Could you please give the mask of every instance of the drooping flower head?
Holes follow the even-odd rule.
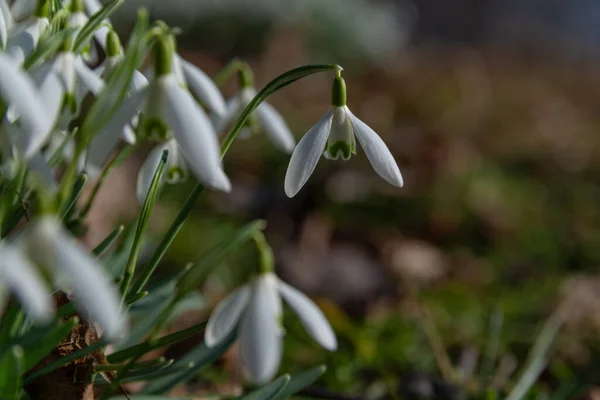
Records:
[[[333,81],[331,106],[326,115],[309,130],[297,145],[291,157],[285,179],[285,191],[288,197],[294,197],[304,185],[312,174],[322,154],[327,159],[336,160],[340,158],[346,160],[356,153],[356,138],[377,174],[389,183],[399,187],[403,186],[403,178],[397,165],[389,150],[381,138],[368,126],[354,115],[346,105],[346,86],[339,70]]]

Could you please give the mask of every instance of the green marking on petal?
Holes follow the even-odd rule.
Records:
[[[349,159],[352,153],[355,153],[355,149],[353,149],[353,145],[348,143],[344,141],[336,141],[336,142],[327,146],[327,151],[331,159],[338,159],[341,154],[342,159],[347,160]]]
[[[176,166],[175,167],[171,167],[167,172],[167,174],[166,179],[167,183],[172,184],[177,183],[184,179],[185,175],[185,171],[181,168]]]
[[[143,122],[143,131],[147,137],[158,140],[163,141],[168,139],[168,129],[166,125],[160,118],[152,117],[146,117]]]

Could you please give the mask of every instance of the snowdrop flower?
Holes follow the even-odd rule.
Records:
[[[0,96],[6,104],[10,104],[9,111],[12,116],[10,120],[4,119],[4,125],[8,122],[12,124],[17,121],[22,131],[17,137],[10,138],[25,158],[29,159],[37,153],[51,131],[52,121],[45,105],[33,81],[18,65],[10,56],[0,53]]]
[[[103,50],[107,50],[107,45],[106,40],[107,36],[111,29],[108,27],[112,25],[109,19],[103,19],[102,23],[94,33],[94,37],[98,42]],[[88,15],[91,16],[95,14],[103,8],[99,1],[95,0],[84,0],[84,5]],[[122,52],[122,47],[120,48],[121,52]]]
[[[120,129],[132,119],[141,104],[141,109],[144,116],[144,133],[151,137],[164,141],[170,139],[171,133],[177,142],[179,150],[186,160],[188,165],[196,177],[211,188],[228,192],[231,188],[229,180],[223,171],[220,155],[220,151],[216,136],[211,124],[201,107],[197,104],[189,92],[179,85],[172,71],[172,47],[169,43],[169,39],[162,37],[157,39],[154,50],[155,64],[154,69],[155,75],[148,87],[134,93],[127,99],[108,125],[107,129]]]
[[[170,44],[173,46],[173,51],[172,64],[171,68],[178,83],[183,87],[189,90],[192,94],[206,109],[217,117],[222,118],[226,112],[226,105],[222,95],[213,80],[195,65],[184,59],[176,52],[176,43],[173,37],[169,37]],[[154,72],[151,66],[146,72],[148,76],[152,77]]]
[[[8,36],[6,46],[6,50],[20,65],[31,54],[36,47],[40,38],[49,27],[50,25],[48,18],[50,14],[50,3],[46,0],[38,0],[35,10],[32,16],[18,25],[14,25],[8,32]],[[13,5],[13,7],[19,3],[18,2]]]
[[[287,153],[291,153],[295,146],[295,140],[283,118],[269,103],[263,101],[253,113],[249,116],[249,127],[247,127],[240,133],[239,137],[246,137],[251,133],[261,130],[265,133],[269,140],[279,149]],[[226,111],[222,117],[215,116],[214,120],[216,132],[221,132],[228,128],[243,111],[246,106],[250,103],[257,93],[253,86],[251,72],[247,69],[240,72],[240,82],[241,88],[240,92],[228,101],[226,107]]]
[[[289,198],[295,196],[304,185],[312,174],[321,155],[328,159],[336,159],[340,157],[345,160],[349,159],[352,154],[356,154],[356,139],[357,139],[377,174],[389,183],[399,187],[403,186],[403,179],[396,163],[388,148],[379,136],[369,127],[352,113],[346,105],[346,85],[339,71],[334,79],[332,89],[332,106],[326,115],[306,133],[296,147],[290,160],[285,179],[285,192]]]
[[[72,0],[69,9],[70,9],[70,13],[68,21],[68,25],[71,27],[76,28],[76,33],[75,31],[74,36],[76,36],[83,26],[88,22],[88,18],[84,11],[84,5],[83,0]]]
[[[281,326],[282,308],[281,298],[294,310],[309,335],[326,350],[334,351],[337,347],[337,340],[331,327],[320,309],[305,295],[296,289],[280,280],[273,272],[263,272],[254,278],[252,282],[236,290],[219,303],[209,318],[205,334],[205,344],[209,347],[215,346],[237,327],[240,344],[240,355],[246,371],[255,383],[262,384],[272,379],[278,371],[282,353],[282,337],[284,332]]]
[[[31,15],[35,10],[37,5],[39,5],[40,1],[32,0],[17,0],[13,2],[13,3],[10,9],[12,15],[15,20],[20,21],[25,19]]]
[[[11,20],[11,16],[7,6],[4,0],[0,0],[0,49],[5,49],[7,42],[8,34],[8,30],[11,25],[12,21]]]
[[[43,216],[30,224],[28,231],[24,233],[23,243],[26,254],[38,264],[52,269],[62,285],[68,284],[72,290],[78,304],[96,321],[103,330],[106,337],[114,339],[119,337],[124,332],[125,321],[120,309],[120,296],[118,291],[104,272],[103,267],[94,257],[63,228],[60,220],[52,216]]]
[[[40,275],[31,264],[31,263],[19,248],[3,241],[0,245],[0,308],[4,302],[4,298],[3,294],[6,286],[13,291],[29,317],[37,322],[42,323],[48,322],[54,314],[54,302],[48,289]]]

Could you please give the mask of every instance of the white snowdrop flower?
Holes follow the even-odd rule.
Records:
[[[85,14],[84,9],[84,5],[83,0],[72,0],[72,1],[69,7],[70,12],[68,20],[68,26],[71,27],[76,28],[76,33],[75,31],[74,36],[76,36],[80,29],[87,23],[89,19],[87,15]]]
[[[136,192],[140,205],[144,202],[151,184],[152,180],[161,160],[161,156],[164,150],[168,150],[168,156],[161,184],[164,182],[171,184],[175,184],[181,182],[187,178],[188,172],[185,159],[175,139],[170,139],[153,149],[148,156],[141,168],[138,174]]]
[[[296,143],[294,138],[283,118],[269,102],[263,101],[250,116],[248,124],[238,136],[243,138],[256,131],[261,130],[265,133],[269,140],[279,149],[287,153],[292,153]],[[252,78],[249,71],[243,71],[240,76],[242,90],[236,95],[227,101],[225,113],[220,117],[216,115],[213,119],[217,132],[222,132],[229,127],[239,116],[257,93],[252,84]]]
[[[74,295],[77,306],[99,324],[107,338],[112,339],[119,338],[125,331],[125,318],[121,311],[119,291],[114,286],[100,263],[73,237],[63,228],[60,220],[53,216],[42,216],[29,225],[22,241],[30,258],[38,264],[52,269],[60,284],[68,284]]]
[[[7,30],[11,29],[14,24],[14,19],[10,10],[10,8],[6,0],[0,0],[0,13],[2,14],[4,21]]]
[[[107,44],[106,40],[107,36],[111,30],[110,28],[111,24],[110,19],[103,19],[102,23],[94,33],[93,35],[96,40],[99,44],[102,49],[105,50],[107,49]],[[102,6],[99,1],[95,0],[84,0],[84,6],[88,16],[92,16],[102,9]],[[119,43],[120,49],[122,53],[122,47]]]
[[[32,265],[20,248],[4,242],[0,243],[0,306],[2,305],[4,288],[7,287],[12,290],[25,310],[27,315],[37,322],[42,323],[48,322],[52,317],[54,313],[54,302],[50,292],[41,276]]]
[[[180,151],[194,175],[207,186],[218,190],[229,191],[231,187],[229,180],[223,171],[218,142],[213,128],[207,116],[188,91],[179,85],[172,71],[172,47],[167,38],[159,38],[154,49],[155,64],[154,68],[155,76],[147,87],[133,94],[130,98],[126,100],[109,125],[113,128],[124,126],[132,117],[135,113],[135,105],[142,103],[141,111],[144,116],[144,133],[156,139],[163,140],[170,138],[171,133],[177,142]]]
[[[282,312],[281,297],[297,315],[309,335],[324,348],[330,351],[336,350],[337,342],[334,332],[323,314],[316,304],[301,292],[280,280],[273,272],[262,272],[251,282],[234,291],[218,304],[209,318],[205,334],[205,344],[210,348],[222,342],[237,326],[240,343],[240,356],[247,373],[255,383],[262,384],[272,379],[278,373],[282,352],[282,343],[284,331],[281,325]]]
[[[174,63],[178,64],[182,79],[184,80],[179,82],[184,84],[190,91],[207,110],[218,116],[224,116],[226,112],[226,105],[222,95],[212,79],[199,68],[197,66],[182,58],[176,52],[174,55]]]
[[[52,121],[45,104],[33,81],[26,72],[21,69],[18,65],[9,55],[0,53],[0,96],[6,104],[10,105],[9,109],[11,116],[10,120],[4,119],[2,124],[18,122],[23,132],[16,138],[12,138],[14,143],[25,158],[29,159],[39,151],[52,129]]]
[[[12,26],[8,33],[6,45],[6,52],[12,56],[21,65],[27,57],[31,54],[36,47],[40,38],[46,31],[50,25],[48,18],[50,14],[50,3],[44,0],[40,0],[33,15],[26,20],[18,24]]]
[[[360,144],[376,173],[389,183],[399,187],[403,186],[403,179],[399,169],[391,153],[381,138],[367,125],[351,113],[346,104],[346,88],[344,80],[338,73],[333,82],[332,91],[332,106],[325,116],[305,134],[296,147],[290,160],[285,179],[285,192],[288,197],[294,197],[307,181],[313,172],[321,155],[328,159],[336,160],[340,157],[345,160],[349,159],[352,154],[356,154],[356,138]]]

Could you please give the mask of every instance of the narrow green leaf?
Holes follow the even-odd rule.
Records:
[[[547,364],[549,350],[559,330],[563,323],[563,319],[559,309],[546,321],[540,333],[536,339],[528,356],[528,359],[521,373],[521,376],[506,398],[506,400],[520,400],[524,398],[536,382],[539,376],[543,371]]]
[[[170,345],[198,334],[205,329],[206,323],[201,323],[174,333],[167,335],[155,340],[151,343],[145,342],[108,355],[107,358],[110,363],[120,363],[136,356],[158,348]]]
[[[239,230],[233,237],[229,238],[222,243],[216,246],[212,249],[197,263],[178,280],[176,288],[178,296],[182,296],[193,290],[215,269],[225,261],[227,257],[237,250],[244,244],[251,239],[253,234],[265,228],[265,222],[260,220],[249,223]]]
[[[211,364],[221,356],[229,347],[234,341],[236,336],[234,331],[231,334],[215,347],[210,348],[206,347],[204,343],[199,344],[193,348],[184,356],[173,364],[170,368],[177,368],[186,366],[193,362],[193,367],[185,371],[166,377],[156,379],[151,382],[141,390],[140,394],[165,394],[179,384],[184,383],[193,378],[204,368]]]
[[[78,129],[76,128],[66,134],[59,145],[54,152],[50,158],[47,165],[51,168],[55,166],[63,159],[63,155],[70,141],[74,138],[76,133]]]
[[[88,346],[80,350],[74,352],[51,363],[30,375],[25,379],[24,384],[28,384],[32,382],[39,377],[56,370],[62,367],[69,362],[78,358],[80,358],[96,351],[107,345],[108,344],[101,341],[99,341]]]
[[[168,150],[163,150],[159,164],[154,174],[139,217],[134,240],[121,285],[121,291],[123,300],[126,298],[133,275],[135,271],[143,236],[153,207],[155,203],[162,179],[168,156]]]
[[[73,35],[75,29],[71,28],[67,28],[55,34],[51,35],[46,35],[38,44],[34,50],[25,60],[23,64],[23,69],[28,70],[39,62],[48,58],[52,54],[56,52],[69,37]]]
[[[72,318],[64,323],[58,323],[50,329],[45,328],[37,329],[33,334],[24,336],[25,341],[20,343],[25,352],[24,363],[24,371],[27,371],[35,366],[40,361],[54,350],[60,341],[67,337],[72,331],[74,327],[78,322],[78,318]]]
[[[160,366],[165,367],[170,365],[174,362],[173,358],[168,360],[163,357],[159,357],[159,358],[151,360],[138,362],[134,363],[130,366],[131,370],[146,370],[150,368],[155,368]],[[105,364],[103,365],[94,365],[94,372],[118,371],[123,368],[124,364]]]
[[[311,385],[315,382],[324,374],[327,369],[325,365],[323,365],[292,375],[290,380],[283,390],[272,399],[283,399],[291,396]]]
[[[116,229],[111,232],[103,241],[94,248],[92,252],[94,256],[98,257],[99,256],[110,247],[123,231],[125,227],[123,225],[119,225]]]
[[[79,53],[83,49],[87,42],[96,30],[100,27],[104,20],[108,18],[125,0],[112,0],[101,9],[93,15],[90,18],[86,24],[81,29],[78,33],[74,43],[74,52]]]
[[[130,396],[131,400],[194,400],[198,398],[191,397],[177,397],[165,396],[137,395],[133,395],[135,396]],[[211,397],[202,396],[202,400],[218,400],[221,398],[217,396]],[[129,400],[124,396],[115,396],[110,398],[110,400]]]
[[[274,381],[270,383],[265,385],[258,389],[244,396],[237,398],[240,400],[269,400],[273,399],[280,398],[279,395],[284,391],[290,380],[290,376],[286,374],[278,378]]]
[[[4,356],[0,361],[0,398],[4,400],[18,400],[20,396],[22,384],[22,376],[24,371],[23,366],[23,362],[24,354],[23,349],[18,346],[13,346]]]
[[[77,178],[73,186],[71,193],[71,197],[65,208],[62,213],[62,218],[65,219],[69,217],[73,212],[78,199],[82,192],[85,185],[87,181],[87,174],[81,173]]]

